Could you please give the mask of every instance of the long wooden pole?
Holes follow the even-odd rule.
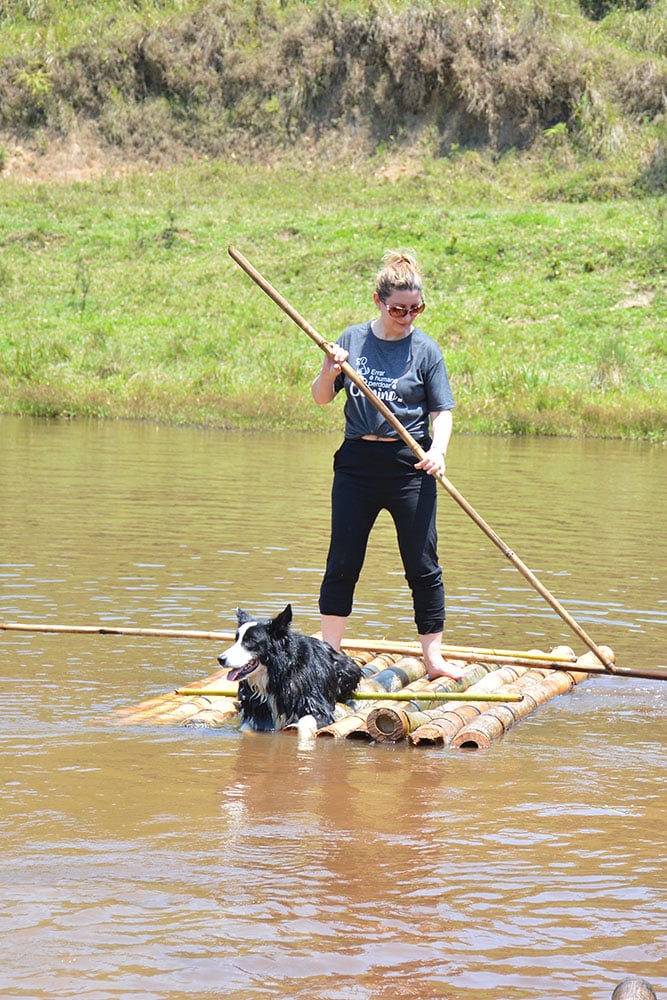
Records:
[[[597,657],[608,672],[616,672],[618,668],[607,658],[602,650],[548,589],[452,484],[444,474],[440,473],[435,476],[450,495],[487,536],[513,564],[524,577],[562,619]],[[254,267],[236,248],[230,245],[228,249],[229,255],[255,282],[330,358],[334,355],[333,348]],[[379,411],[386,420],[421,461],[426,453],[387,406],[347,362],[342,362],[341,369]]]
[[[137,627],[128,625],[70,625],[40,624],[36,622],[0,622],[0,631],[13,632],[29,632],[62,633],[86,635],[117,635],[156,636],[171,639],[210,639],[217,642],[233,642],[234,631],[207,632],[195,629]],[[481,663],[507,659],[514,663],[519,659],[564,663],[568,659],[557,653],[544,653],[538,650],[502,649],[480,646],[456,646],[443,643],[441,652],[450,659],[475,660]],[[349,653],[366,653],[371,647],[374,653],[400,653],[406,656],[422,656],[421,643],[388,639],[343,639],[343,648]],[[576,658],[573,652],[571,659],[573,664]]]
[[[197,639],[227,642],[234,640],[234,631],[210,631],[183,629],[119,626],[98,624],[92,625],[50,624],[9,622],[0,622],[0,630],[22,632],[117,635]],[[497,663],[497,658],[510,658],[513,663],[518,658],[528,658],[532,661],[555,661],[561,663],[566,659],[561,655],[544,652],[443,644],[442,652],[452,658],[475,660],[481,657],[480,662],[484,662],[484,657]],[[375,652],[397,653],[407,655],[421,655],[421,644],[415,641],[371,640],[344,639],[342,645],[347,652],[364,652],[371,648]],[[577,658],[572,654],[571,663]]]
[[[227,642],[233,641],[235,632],[103,625],[80,625],[4,622],[0,622],[0,631],[52,634],[117,635],[124,636],[177,638]],[[577,657],[568,658],[554,654],[524,651],[476,647],[442,645],[442,651],[446,658],[457,659],[469,662],[535,666],[542,666],[555,670],[571,670]],[[341,647],[350,654],[372,651],[376,653],[391,653],[420,656],[422,647],[417,643],[386,640],[361,640],[345,639]],[[655,670],[648,668],[629,668],[617,666],[614,671],[614,675],[632,678],[667,680],[667,670]],[[604,674],[609,672],[601,663],[576,668],[594,674]]]

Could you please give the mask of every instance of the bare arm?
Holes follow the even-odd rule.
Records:
[[[321,369],[311,386],[311,391],[314,401],[319,405],[325,405],[331,402],[335,396],[334,383],[341,370],[341,364],[346,361],[349,355],[347,351],[333,344],[333,358],[327,353],[324,358]]]
[[[416,464],[416,468],[422,468],[432,475],[445,473],[446,464],[445,458],[452,432],[453,419],[451,410],[444,410],[430,413],[432,432],[432,444],[424,459]]]

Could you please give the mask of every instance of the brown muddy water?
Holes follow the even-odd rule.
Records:
[[[286,734],[251,736],[230,725],[220,731],[109,725],[108,713],[214,672],[218,647],[206,640],[0,633],[3,688],[0,907],[0,995],[9,997],[161,1000],[275,997],[368,1000],[444,998],[454,1000],[608,1000],[616,983],[634,973],[667,997],[666,684],[648,679],[594,678],[544,706],[484,752],[325,740],[306,748]],[[326,550],[331,459],[337,436],[239,434],[127,424],[47,423],[3,417],[0,421],[0,620],[41,623],[232,629],[236,605],[267,615],[292,602],[300,631],[317,630],[317,593]],[[612,647],[623,665],[651,667],[667,662],[667,453],[638,443],[455,438],[447,475],[594,638]],[[447,638],[453,643],[548,649],[564,641],[585,652],[550,608],[443,491],[440,503],[440,548],[448,589]],[[411,611],[389,524],[377,524],[356,603],[353,637],[413,638]]]

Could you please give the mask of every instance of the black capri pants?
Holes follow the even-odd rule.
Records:
[[[332,489],[331,538],[325,572],[320,591],[319,609],[321,614],[347,617],[351,613],[355,587],[362,569],[371,530],[381,510],[386,509],[393,519],[406,579],[412,592],[415,621],[419,635],[441,632],[444,626],[445,600],[442,572],[438,562],[436,521],[437,499],[437,479],[414,467],[417,459],[411,449],[401,441],[380,442],[346,438],[334,457],[334,477]],[[428,451],[430,440],[419,442]]]

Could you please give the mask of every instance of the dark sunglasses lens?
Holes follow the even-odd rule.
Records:
[[[414,317],[424,311],[425,303],[419,305],[411,307],[406,307],[394,305],[387,307],[388,313],[394,318],[403,318],[409,314]]]

